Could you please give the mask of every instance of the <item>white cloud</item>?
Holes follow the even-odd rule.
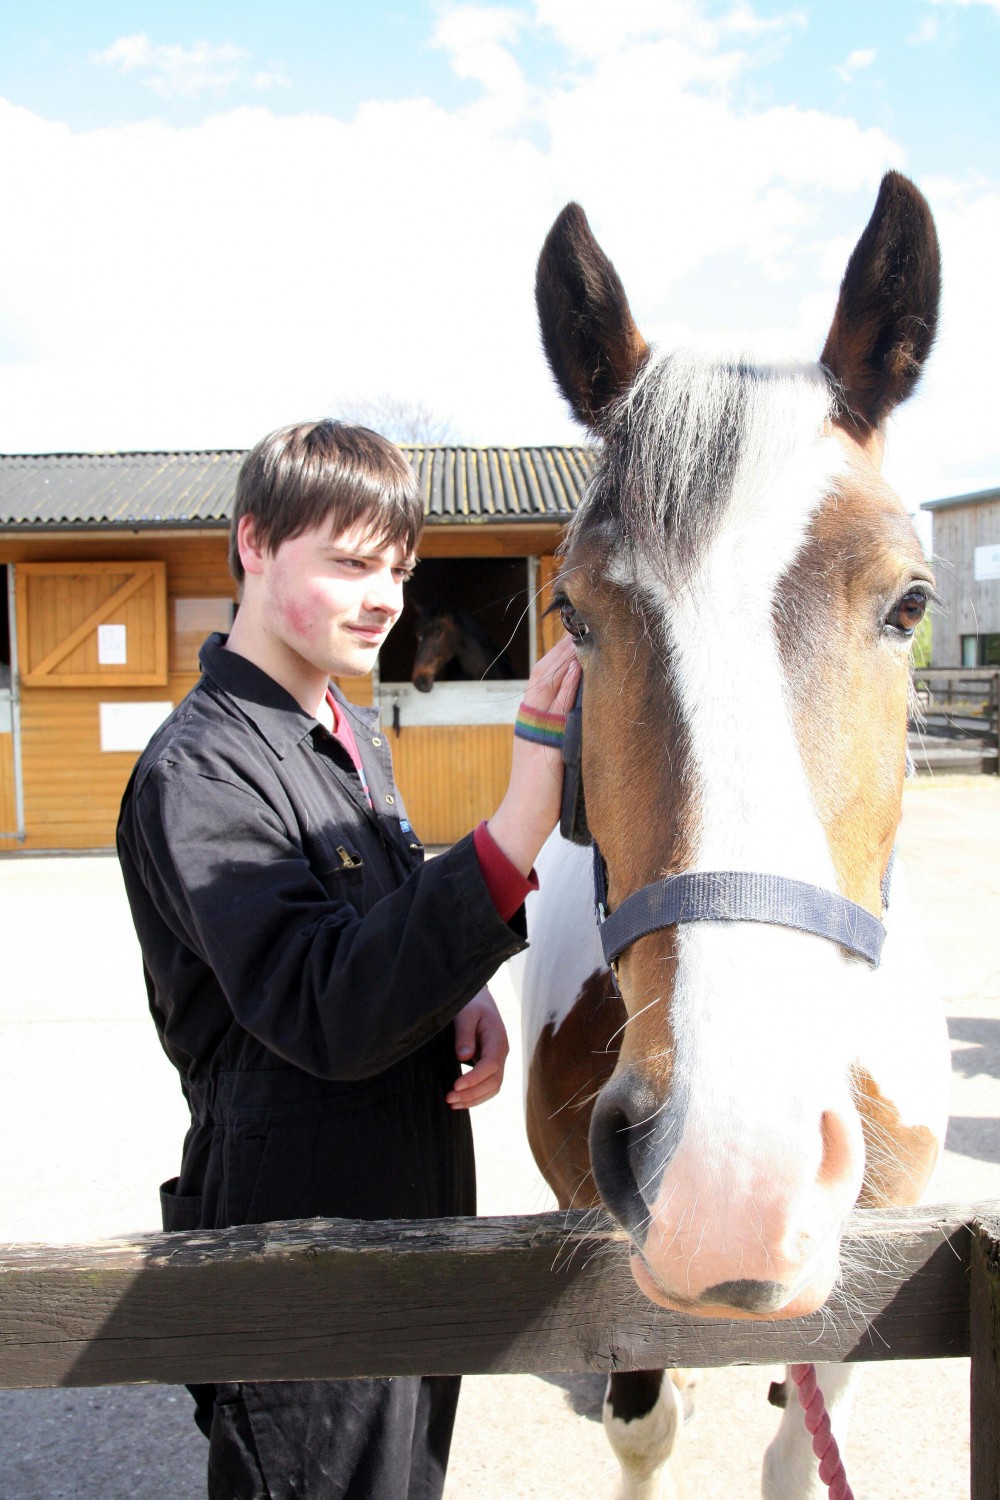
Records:
[[[935,43],[940,33],[940,20],[936,17],[926,16],[921,18],[916,28],[907,38],[907,42],[912,45],[922,45]]]
[[[884,132],[820,110],[755,104],[741,84],[754,64],[754,16],[744,8],[709,25],[694,3],[571,8],[568,0],[538,0],[536,16],[463,5],[441,17],[436,36],[458,74],[478,85],[475,102],[448,110],[425,98],[368,100],[348,122],[325,115],[279,116],[264,108],[230,110],[183,130],[160,121],[82,132],[0,103],[0,190],[9,231],[0,239],[0,450],[243,445],[275,425],[385,391],[423,403],[464,441],[519,443],[576,438],[540,355],[533,303],[534,266],[544,235],[564,201],[578,198],[621,273],[638,321],[651,338],[742,341],[748,323],[770,350],[813,356],[821,346],[844,265],[887,166],[905,166],[903,152]],[[954,485],[947,476],[1000,463],[981,393],[992,378],[983,312],[961,288],[989,285],[991,247],[1000,239],[993,186],[934,183],[930,199],[940,212],[949,298],[936,385],[929,379],[920,422],[901,423],[891,452],[925,496]],[[544,24],[549,43],[581,16],[574,56],[553,84],[529,83],[519,49],[528,27]],[[114,64],[148,69],[148,54],[138,42]],[[926,420],[938,408],[947,415],[943,428]]]
[[[929,3],[941,5],[950,4],[950,5],[967,6],[978,4],[983,4],[988,8],[1000,13],[1000,0],[929,0]]]
[[[240,76],[240,65],[248,56],[243,50],[227,44],[216,45],[200,42],[189,48],[172,45],[154,45],[145,33],[119,38],[110,48],[93,54],[91,59],[95,64],[113,67],[122,74],[138,74],[149,87],[164,98],[193,97],[207,91],[218,92],[234,84]]]
[[[497,92],[513,83],[520,89],[522,81],[520,70],[509,52],[502,44],[515,42],[523,24],[523,14],[509,9],[474,5],[464,5],[443,13],[435,34],[435,43],[449,51],[452,67],[458,76],[479,81],[489,92]]]
[[[283,73],[273,70],[259,70],[253,74],[251,81],[252,86],[255,90],[266,91],[276,88],[291,88],[291,79]]]
[[[476,115],[487,116],[494,127],[498,129],[523,117],[529,106],[529,91],[521,69],[507,44],[515,43],[523,24],[523,15],[510,9],[476,5],[463,5],[445,13],[440,20],[433,42],[448,53],[452,68],[458,77],[479,83],[484,91],[484,98],[476,108]]]
[[[709,16],[700,0],[618,0],[614,3],[591,4],[573,0],[535,0],[537,24],[550,31],[571,54],[594,61],[636,41],[670,40],[692,53],[710,53],[724,40],[756,38],[780,33],[805,25],[801,11],[793,10],[768,18],[757,15],[748,3],[734,3],[728,11]]]
[[[843,63],[834,66],[834,70],[845,83],[850,82],[858,72],[870,67],[874,62],[876,55],[875,49],[857,49],[851,52]]]

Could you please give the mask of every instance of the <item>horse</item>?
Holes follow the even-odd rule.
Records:
[[[563,1207],[604,1207],[628,1234],[633,1281],[655,1305],[725,1319],[801,1318],[822,1308],[839,1279],[842,1230],[854,1205],[908,1205],[924,1194],[947,1122],[949,1053],[944,1020],[894,849],[905,781],[910,642],[933,592],[933,578],[904,507],[880,474],[886,419],[916,386],[935,335],[940,283],[938,241],[928,204],[907,178],[889,172],[847,267],[819,362],[784,364],[653,350],[639,332],[618,275],[576,203],[556,218],[537,263],[536,297],[544,351],[562,395],[599,441],[592,479],[563,541],[553,603],[582,661],[582,787],[593,851],[554,835],[538,860],[539,891],[528,899],[529,946],[520,970],[528,1135],[535,1159]],[[675,1493],[670,1458],[684,1417],[685,1372],[611,1374],[603,1414],[629,1500]],[[763,1461],[762,1494],[769,1500],[801,1500],[824,1493],[799,1407],[789,1401]],[[841,1441],[848,1409],[851,1366],[819,1366],[819,1385]]]
[[[415,628],[417,647],[410,681],[421,692],[430,692],[436,680],[452,661],[457,661],[463,677],[470,680],[514,679],[515,674],[509,659],[503,651],[498,649],[481,623],[469,612],[438,605],[419,607]]]

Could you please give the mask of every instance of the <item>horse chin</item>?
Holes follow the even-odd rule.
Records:
[[[432,690],[433,684],[433,678],[421,676],[412,679],[412,684],[420,693],[428,693]]]
[[[700,1318],[758,1321],[783,1320],[807,1317],[819,1311],[829,1298],[837,1279],[837,1271],[809,1275],[809,1279],[789,1288],[777,1282],[735,1282],[722,1286],[709,1288],[693,1301],[662,1287],[641,1252],[633,1249],[630,1259],[630,1269],[636,1285],[651,1302],[670,1311]]]

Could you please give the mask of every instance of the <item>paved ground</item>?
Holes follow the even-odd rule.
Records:
[[[82,1240],[158,1229],[156,1185],[174,1171],[184,1121],[183,1102],[145,1012],[137,954],[113,858],[0,858],[0,1122],[6,1147],[0,1167],[0,1241]],[[955,1060],[952,1122],[935,1200],[1000,1200],[1000,873],[1000,778],[924,779],[908,788],[904,850],[947,1006]],[[0,1497],[4,1500],[193,1500],[204,1495],[205,1444],[190,1423],[186,1392],[156,1388],[0,1393]],[[614,1495],[615,1478],[599,1423],[601,1380],[589,1377],[481,1377],[466,1380],[446,1500],[573,1500]],[[876,1366],[866,1371],[853,1425],[848,1467],[857,1500],[963,1500],[968,1494],[968,1368],[964,1360]],[[764,1399],[772,1370],[706,1371],[696,1413],[685,1432],[686,1475],[691,1500],[753,1500],[760,1458],[777,1418]],[[475,1114],[484,1213],[536,1211],[551,1205],[522,1142],[519,1069],[514,1066],[502,1097]],[[516,1006],[502,977],[496,988],[513,1033]]]

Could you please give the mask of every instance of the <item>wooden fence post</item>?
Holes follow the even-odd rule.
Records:
[[[970,1423],[971,1450],[970,1500],[1000,1500],[1000,1215],[991,1215],[974,1221],[971,1250],[970,1340],[971,1358]]]

